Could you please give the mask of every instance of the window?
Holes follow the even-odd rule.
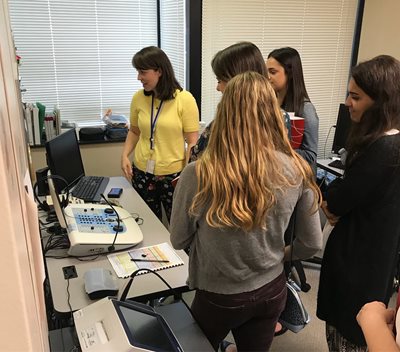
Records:
[[[129,107],[133,93],[141,87],[131,63],[134,53],[146,46],[157,45],[157,0],[9,0],[11,24],[18,55],[22,57],[20,71],[22,89],[27,89],[23,96],[24,102],[42,102],[50,112],[56,104],[61,111],[62,119],[77,123],[81,126],[101,123],[101,117],[109,107],[115,112],[129,116]]]
[[[325,143],[330,127],[335,124],[340,103],[344,102],[347,88],[347,84],[351,60],[354,32],[357,13],[358,1],[354,0],[328,1],[324,0],[289,0],[284,2],[277,0],[254,0],[250,2],[242,1],[218,0],[203,0],[202,53],[202,120],[209,122],[214,118],[216,107],[221,95],[215,90],[216,82],[210,63],[216,52],[230,45],[240,41],[251,41],[259,47],[265,57],[274,49],[286,46],[295,47],[299,52],[302,59],[306,86],[311,100],[315,106],[320,120],[319,135],[319,155],[323,156]],[[333,133],[326,144],[329,151],[332,143]]]
[[[182,87],[186,89],[187,86],[186,81],[186,49],[185,42],[186,38],[185,21],[185,0],[162,0],[160,3],[160,46],[168,56],[174,69],[175,75]]]

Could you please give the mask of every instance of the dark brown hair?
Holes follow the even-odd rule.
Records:
[[[355,82],[374,102],[369,109],[365,111],[359,123],[354,123],[350,131],[347,145],[348,155],[346,161],[349,166],[361,152],[379,138],[387,131],[394,129],[400,129],[400,62],[396,59],[388,55],[380,55],[370,60],[360,63],[351,70],[351,76]]]
[[[286,95],[282,104],[282,108],[287,111],[294,111],[296,116],[302,116],[303,112],[304,101],[310,101],[305,85],[301,60],[299,53],[296,49],[289,47],[284,47],[279,49],[276,49],[269,53],[268,58],[272,57],[284,68],[287,79],[287,90]]]
[[[150,69],[157,70],[161,70],[161,75],[156,87],[157,97],[162,100],[168,100],[173,99],[176,89],[182,90],[181,86],[175,77],[172,65],[168,57],[163,50],[154,46],[150,46],[142,49],[133,56],[132,63],[133,67],[138,70],[146,70]]]
[[[212,60],[211,65],[214,73],[217,79],[227,82],[239,73],[243,73],[249,71],[254,71],[266,77],[268,77],[267,71],[264,59],[261,52],[257,46],[250,42],[239,42],[219,51]]]

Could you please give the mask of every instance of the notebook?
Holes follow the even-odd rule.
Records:
[[[122,252],[110,254],[107,257],[118,277],[123,278],[129,277],[133,272],[139,269],[149,269],[156,271],[174,267],[185,264],[182,260],[170,245],[167,242],[151,246],[133,249],[126,252]],[[135,259],[140,261],[134,261]],[[145,274],[145,272],[139,274]]]

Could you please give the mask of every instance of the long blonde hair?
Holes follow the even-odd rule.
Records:
[[[206,204],[210,204],[205,217],[209,226],[240,228],[246,231],[267,227],[267,213],[276,204],[276,191],[298,184],[296,178],[285,173],[282,162],[275,151],[279,151],[291,157],[297,174],[302,176],[305,187],[310,187],[315,193],[313,210],[317,210],[320,199],[320,192],[314,181],[311,168],[291,147],[278,103],[273,89],[270,85],[267,78],[255,72],[246,72],[236,76],[229,81],[218,106],[208,145],[202,156],[196,163],[196,174],[199,181],[197,191],[190,209],[190,214],[195,215]]]

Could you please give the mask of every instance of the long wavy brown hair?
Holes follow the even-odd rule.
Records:
[[[277,151],[284,153],[293,160],[294,174],[302,177],[304,186],[312,189],[314,193],[314,203],[310,213],[317,210],[320,202],[320,191],[314,181],[313,173],[309,165],[291,148],[275,93],[267,78],[255,72],[246,72],[236,76],[229,81],[217,109],[216,116],[208,146],[203,155],[196,163],[196,173],[199,181],[197,191],[190,209],[190,214],[194,215],[205,205],[209,206],[206,215],[206,221],[210,226],[240,228],[246,231],[260,228],[267,229],[267,213],[275,206],[277,199],[276,195],[279,190],[283,191],[288,187],[298,185],[298,178],[285,172],[283,163]]]

